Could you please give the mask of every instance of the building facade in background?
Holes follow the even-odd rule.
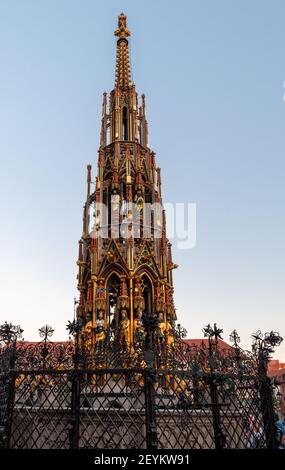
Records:
[[[276,395],[277,402],[276,406],[285,418],[285,363],[280,363],[279,360],[270,360],[268,367],[268,374],[277,388]]]

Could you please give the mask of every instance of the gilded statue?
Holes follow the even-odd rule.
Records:
[[[142,345],[144,341],[146,334],[144,326],[143,326],[141,309],[139,308],[137,312],[136,316],[134,320],[134,340],[135,344],[140,345]]]
[[[172,347],[174,345],[174,341],[173,328],[169,320],[166,323],[166,342],[168,347]]]
[[[119,341],[120,347],[122,351],[129,351],[130,347],[130,326],[128,317],[127,312],[124,308],[121,312],[121,320],[119,326]]]
[[[167,329],[167,325],[165,321],[164,322],[164,317],[163,313],[159,313],[157,326],[156,331],[156,336],[157,340],[161,343],[165,343]]]
[[[93,333],[93,326],[91,318],[91,317],[88,313],[87,318],[87,322],[84,328],[83,335],[85,346],[87,350],[91,351],[92,347]]]
[[[104,318],[104,313],[101,309],[98,314],[98,316],[96,320],[94,329],[95,333],[95,348],[98,349],[102,349],[104,345],[106,338],[107,327],[106,322]]]

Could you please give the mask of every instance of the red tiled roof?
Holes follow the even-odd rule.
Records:
[[[187,338],[183,340],[187,345],[192,346],[203,347],[208,348],[208,340],[204,338],[200,339],[197,339]],[[18,342],[17,343],[17,347],[24,347],[35,346],[39,344],[44,344],[43,342],[37,341],[20,341]],[[224,341],[220,339],[218,339],[218,347],[221,349],[230,351],[233,347]],[[60,345],[67,346],[71,343],[67,341],[53,341],[49,343],[46,344],[51,344],[55,346]],[[273,366],[274,372],[276,369],[276,365],[274,368]],[[278,362],[279,364],[279,361],[270,361],[273,362]],[[284,365],[285,368],[285,364],[280,364]]]
[[[271,377],[282,375],[285,375],[285,363],[280,363],[279,360],[270,360],[268,366],[268,375]]]
[[[184,341],[190,346],[199,346],[197,347],[203,346],[208,347],[208,340],[204,338],[202,339],[185,339]],[[220,339],[218,339],[218,347],[222,349],[232,350],[232,346]]]
[[[284,375],[285,377],[285,367],[282,369],[277,370],[279,371],[273,371],[275,372],[268,371],[268,376],[271,377],[277,377],[282,376]]]

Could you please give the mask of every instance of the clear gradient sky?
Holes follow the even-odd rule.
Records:
[[[0,0],[0,213],[1,217],[0,248],[0,322],[10,321],[23,326],[25,339],[36,340],[38,328],[47,323],[56,328],[55,339],[66,339],[65,324],[73,315],[73,299],[76,295],[76,273],[77,243],[82,231],[82,209],[85,196],[86,164],[91,163],[96,168],[103,91],[111,91],[114,82],[115,40],[113,34],[119,12],[127,13],[131,39],[132,75],[138,92],[146,94],[151,146],[157,154],[157,164],[162,167],[164,201],[197,203],[197,245],[190,251],[174,250],[173,259],[180,267],[175,272],[175,297],[178,316],[192,338],[202,337],[201,328],[209,322],[217,322],[224,330],[224,340],[235,327],[242,337],[242,345],[248,347],[251,334],[257,330],[278,330],[285,338],[285,218],[284,214],[285,184],[285,103],[283,99],[285,75],[285,2],[281,0],[154,1],[36,0]],[[278,354],[285,361],[284,345]]]

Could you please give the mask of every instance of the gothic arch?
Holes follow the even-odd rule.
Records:
[[[128,275],[127,271],[123,268],[125,267],[116,263],[113,263],[113,264],[106,267],[105,268],[103,272],[99,275],[105,278],[105,287],[111,275],[114,273],[120,278],[123,275]]]
[[[118,299],[120,294],[121,276],[117,271],[113,270],[108,276],[105,281],[106,297],[107,317],[108,323],[112,330],[116,332],[118,327],[119,315]]]
[[[139,275],[140,278],[142,282],[141,281],[142,290],[142,294],[144,298],[145,308],[145,314],[151,316],[154,314],[154,303],[155,295],[154,280],[147,270],[142,270],[142,271]]]
[[[134,274],[137,275],[141,276],[142,274],[146,273],[151,280],[152,284],[153,283],[158,279],[158,273],[154,271],[154,269],[146,264],[142,264],[135,270]]]
[[[126,105],[124,105],[122,109],[122,140],[124,141],[128,141],[129,139],[129,116],[128,109]]]

